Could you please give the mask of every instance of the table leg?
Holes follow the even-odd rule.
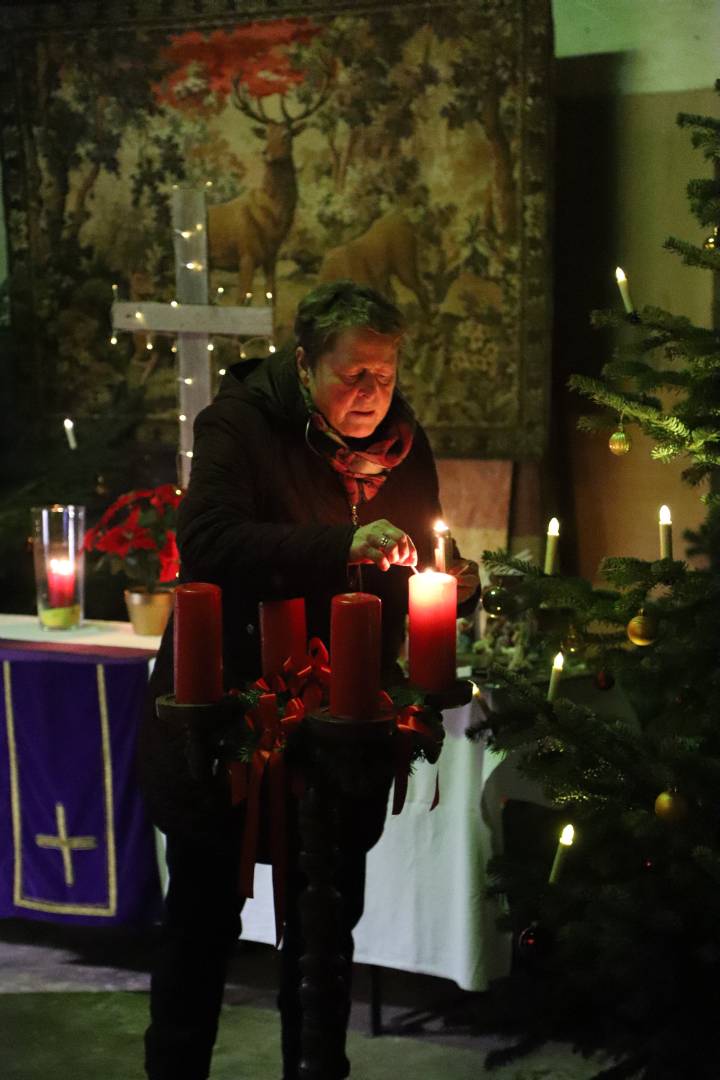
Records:
[[[383,1034],[382,1013],[382,970],[379,966],[370,965],[370,1024],[371,1034],[374,1038]]]

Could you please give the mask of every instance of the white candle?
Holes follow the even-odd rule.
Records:
[[[548,524],[544,567],[544,573],[549,575],[554,573],[557,554],[560,527],[559,526],[559,520],[554,516]]]
[[[670,509],[667,505],[661,505],[659,512],[659,525],[660,559],[673,558],[672,543],[672,521]]]
[[[631,314],[635,311],[632,301],[630,297],[629,288],[627,277],[621,267],[617,267],[615,271],[615,275],[617,283],[621,296],[626,314]]]
[[[442,520],[438,520],[433,527],[435,536],[434,556],[435,568],[439,573],[446,573],[448,569],[453,563],[453,543],[451,534],[449,528]]]
[[[74,423],[70,418],[65,418],[63,422],[66,435],[69,447],[72,450],[77,449],[77,442],[74,431]]]
[[[555,656],[553,662],[546,700],[550,702],[554,701],[564,666],[564,658],[562,653],[558,652]]]
[[[548,880],[548,884],[555,884],[558,879],[560,870],[567,848],[573,845],[574,837],[574,828],[570,823],[563,828],[559,838],[558,845]]]

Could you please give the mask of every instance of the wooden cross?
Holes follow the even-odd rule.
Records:
[[[169,303],[114,301],[112,307],[112,330],[130,332],[151,331],[177,334],[177,369],[179,410],[178,483],[185,489],[189,480],[192,455],[193,426],[196,415],[210,402],[212,394],[209,334],[272,337],[273,311],[272,306],[255,307],[213,306],[208,304],[207,211],[203,190],[173,189],[171,198],[177,298]]]
[[[91,850],[97,848],[97,842],[94,836],[80,836],[72,837],[68,835],[65,808],[62,803],[55,803],[57,835],[39,834],[35,838],[38,846],[42,848],[58,848],[62,853],[65,883],[69,888],[75,884],[72,856],[72,850]]]

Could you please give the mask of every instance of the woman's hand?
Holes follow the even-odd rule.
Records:
[[[415,566],[417,562],[417,553],[412,539],[403,531],[385,519],[380,519],[356,529],[348,557],[348,564],[375,564],[380,570],[387,571],[391,565],[408,565]]]

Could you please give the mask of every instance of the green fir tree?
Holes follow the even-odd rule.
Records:
[[[560,610],[569,619],[602,686],[615,677],[631,709],[586,708],[564,698],[562,683],[553,703],[546,700],[547,686],[508,672],[494,672],[501,687],[479,735],[488,735],[494,748],[512,752],[522,771],[540,783],[549,800],[550,843],[535,861],[509,849],[492,863],[493,891],[508,900],[506,924],[516,935],[517,961],[511,987],[515,1009],[525,1002],[524,1025],[528,1042],[570,1036],[582,1052],[607,1051],[609,1065],[596,1076],[672,1080],[720,1077],[720,1048],[715,1034],[720,1007],[720,331],[648,306],[629,316],[597,312],[592,319],[599,326],[625,324],[618,348],[598,379],[574,376],[570,384],[599,407],[581,426],[593,431],[638,426],[654,440],[653,456],[661,463],[682,456],[688,461],[683,476],[707,506],[706,520],[696,534],[686,534],[689,553],[705,555],[698,569],[675,557],[649,562],[633,558],[606,558],[599,571],[609,587],[596,590],[584,580],[549,576],[503,552],[485,552],[485,563],[493,573],[519,572],[518,585],[539,618]],[[718,275],[720,260],[717,242],[720,206],[720,120],[682,113],[677,120],[713,167],[713,178],[691,181],[687,194],[706,241],[696,246],[670,237],[665,246],[688,264]],[[556,883],[547,882],[556,841],[564,823],[574,824],[577,842],[567,851]]]

